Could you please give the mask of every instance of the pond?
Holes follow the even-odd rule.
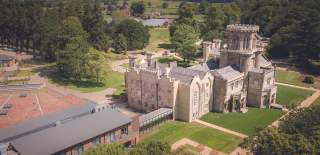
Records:
[[[168,19],[146,19],[148,20],[143,20],[143,25],[146,26],[162,26],[171,21]]]

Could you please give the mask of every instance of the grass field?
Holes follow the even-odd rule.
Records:
[[[312,106],[320,106],[320,97],[316,99],[317,100],[313,102]]]
[[[300,75],[300,74],[296,72],[282,71],[278,70],[277,72],[276,70],[276,81],[282,83],[290,84],[292,85],[303,86],[306,84],[304,83],[299,79]]]
[[[14,77],[26,77],[31,76],[35,74],[35,71],[29,70],[19,70],[15,72]]]
[[[149,43],[145,49],[149,51],[155,52],[159,51],[163,51],[164,50],[169,46],[170,46],[170,40],[169,32],[168,28],[151,28],[149,32],[150,34],[150,38]]]
[[[229,113],[225,114],[221,113],[214,113],[212,112],[205,115],[200,119],[209,123],[224,127],[234,131],[249,135],[254,135],[252,134],[256,133],[257,129],[261,129],[264,128],[280,117],[285,113],[280,110],[272,109],[271,109],[249,108],[248,112],[246,113]]]
[[[289,86],[277,85],[278,88],[277,93],[277,99],[276,99],[278,104],[284,105],[290,108],[293,106],[295,106],[301,102],[305,99],[313,94],[313,91],[296,88],[290,87]]]
[[[214,149],[227,153],[229,153],[237,147],[239,143],[241,143],[242,139],[236,136],[231,135],[223,132],[194,123],[188,123],[175,121],[171,121],[164,124],[162,124],[160,128],[145,134],[141,136],[141,140],[143,141],[160,140],[169,142],[171,144],[183,138],[188,138],[192,140],[205,145]]]
[[[121,94],[124,88],[124,83],[123,85],[124,79],[124,74],[117,72],[112,71],[108,71],[104,76],[104,80],[102,82],[98,83],[90,81],[75,81],[58,74],[54,74],[49,76],[49,82],[53,84],[57,84],[74,90],[77,90],[83,93],[87,93],[101,91],[108,88],[112,88],[116,89],[116,94]]]

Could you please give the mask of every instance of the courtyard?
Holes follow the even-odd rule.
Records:
[[[187,138],[216,150],[226,153],[229,153],[235,149],[243,140],[239,137],[229,134],[223,132],[212,128],[207,127],[197,123],[190,123],[174,121],[170,121],[161,125],[157,129],[153,129],[153,130],[141,136],[141,141],[149,141],[156,140],[167,141],[170,145],[183,138]]]

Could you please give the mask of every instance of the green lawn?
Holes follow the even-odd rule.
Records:
[[[298,72],[282,71],[278,70],[277,72],[276,70],[276,81],[282,83],[290,84],[292,85],[303,86],[306,84],[304,83],[299,79],[300,75]]]
[[[19,70],[13,75],[16,77],[24,77],[31,76],[35,74],[35,71],[29,70]]]
[[[238,113],[238,112],[223,114],[225,113],[215,113],[211,112],[205,115],[200,119],[204,121],[205,121],[209,123],[224,127],[234,131],[249,135],[253,135],[257,130],[258,129],[264,128],[280,117],[285,113],[280,110],[272,109],[271,109],[249,108],[248,112],[246,113]]]
[[[98,83],[90,81],[84,81],[78,82],[80,81],[71,80],[62,76],[58,74],[54,74],[50,76],[49,77],[49,82],[55,84],[61,85],[71,89],[78,90],[81,92],[86,93],[101,91],[108,88],[112,88],[116,89],[115,95],[118,95],[122,93],[124,89],[124,74],[122,73],[112,71],[108,71],[104,76],[104,80],[102,82]]]
[[[149,43],[145,49],[146,50],[154,52],[160,51],[164,50],[170,46],[170,39],[169,32],[168,28],[151,28],[149,32],[150,34],[150,38]]]
[[[141,136],[141,141],[161,140],[169,142],[171,144],[183,138],[188,138],[197,142],[205,145],[217,150],[227,153],[229,153],[235,149],[242,140],[241,138],[225,133],[215,129],[209,128],[199,124],[195,123],[188,123],[175,121],[171,121],[164,124],[162,124],[160,128]]]
[[[312,106],[320,106],[320,97],[318,98],[313,102]]]
[[[277,93],[277,97],[276,99],[278,104],[285,105],[289,108],[291,108],[294,106],[295,106],[301,102],[305,99],[313,94],[313,91],[296,88],[290,87],[289,86],[277,85],[278,88]]]

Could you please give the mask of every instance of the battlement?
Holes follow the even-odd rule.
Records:
[[[230,32],[253,32],[251,33],[259,32],[259,26],[255,25],[245,24],[231,24],[233,25],[228,25],[227,27],[227,31]]]

